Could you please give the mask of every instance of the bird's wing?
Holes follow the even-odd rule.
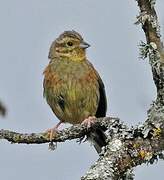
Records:
[[[96,114],[96,117],[105,117],[106,116],[107,106],[107,101],[106,97],[105,88],[103,83],[101,79],[102,78],[98,79],[99,84],[99,88],[100,98]]]
[[[104,117],[106,116],[107,106],[107,101],[106,97],[105,88],[104,84],[100,76],[96,70],[93,66],[88,60],[87,62],[89,65],[94,71],[97,77],[97,79],[99,86],[100,100],[99,98],[98,106],[96,114],[96,117]]]

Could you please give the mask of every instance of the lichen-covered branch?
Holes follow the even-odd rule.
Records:
[[[164,151],[164,90],[164,53],[163,44],[160,38],[160,29],[156,12],[154,8],[155,0],[137,0],[138,5],[140,9],[140,14],[138,17],[136,24],[141,24],[145,34],[147,43],[142,43],[140,49],[142,58],[149,57],[149,61],[152,68],[153,79],[155,83],[157,90],[157,97],[148,111],[148,118],[142,126],[130,129],[119,127],[117,132],[112,134],[109,132],[109,142],[102,153],[100,157],[95,164],[91,166],[87,173],[80,179],[85,180],[106,180],[129,179],[133,179],[132,168],[143,163],[153,163],[158,157],[164,159],[162,151]]]
[[[146,49],[149,50],[144,52],[148,52],[144,55],[145,57],[149,56],[149,61],[151,65],[152,69],[153,77],[155,84],[157,88],[157,102],[155,103],[161,103],[161,105],[164,105],[164,59],[164,48],[163,43],[160,37],[160,28],[156,12],[154,8],[155,1],[152,0],[137,0],[139,8],[140,8],[140,14],[138,17],[138,22],[142,24],[142,29],[144,30],[147,42],[147,45],[142,49]],[[153,5],[152,6],[152,1],[153,1]],[[149,49],[148,47],[149,45]]]
[[[127,175],[125,172],[138,165],[147,162],[153,162],[158,156],[163,157],[161,152],[164,150],[164,127],[162,121],[164,121],[164,116],[156,118],[155,123],[150,125],[147,122],[143,125],[139,127],[133,127],[129,128],[126,126],[117,118],[108,117],[104,118],[99,118],[96,123],[95,126],[98,124],[107,129],[108,141],[108,145],[103,150],[98,161],[93,165],[86,175],[81,179],[103,179],[101,180],[110,179],[114,179],[120,177],[124,177]],[[8,140],[9,142],[16,143],[36,144],[47,143],[49,142],[49,138],[46,133],[40,133],[22,134],[7,130],[0,130],[0,138]],[[82,125],[77,125],[63,130],[54,136],[53,142],[63,142],[67,140],[76,139],[80,138],[86,135],[88,131],[86,127]]]
[[[33,144],[37,144],[46,143],[50,142],[49,134],[47,132],[37,133],[19,133],[12,131],[0,129],[0,139],[5,139],[12,143],[18,143]],[[52,140],[52,142],[63,142],[67,140],[76,139],[84,137],[91,129],[92,131],[92,127],[89,129],[83,125],[75,125],[68,128],[67,128],[55,134]],[[106,118],[101,118],[97,119],[97,122],[93,125],[97,126],[97,124],[98,124],[105,128],[106,127],[107,129],[109,125],[110,126],[112,127],[119,123],[119,119],[118,118],[108,117],[104,117]]]
[[[141,23],[146,37],[147,42],[149,45],[152,41],[153,42],[157,45],[157,49],[160,50],[163,48],[162,41],[161,43],[160,36],[160,27],[157,16],[156,12],[154,8],[155,4],[155,1],[153,0],[137,0],[139,8],[140,8],[140,14],[137,18],[137,20],[136,24],[137,24]]]
[[[162,152],[164,149],[164,109],[157,108],[152,117],[150,114],[150,118],[141,126],[134,128],[133,127],[129,129],[122,124],[116,125],[114,129],[112,127],[108,127],[109,134],[110,136],[108,145],[104,149],[96,163],[92,165],[88,172],[80,179],[84,180],[88,180],[92,179],[97,180],[104,180],[127,179],[127,172],[132,175],[130,170],[138,165],[145,163],[152,163],[159,158],[163,158],[164,157]],[[133,175],[129,178],[132,179]]]

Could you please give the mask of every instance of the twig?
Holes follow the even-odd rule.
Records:
[[[5,116],[6,112],[6,108],[5,107],[0,100],[0,115]]]

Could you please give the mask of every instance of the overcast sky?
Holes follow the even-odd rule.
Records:
[[[59,121],[53,114],[42,95],[43,91],[42,85],[43,77],[42,73],[45,67],[48,63],[48,53],[51,42],[61,33],[66,30],[75,30],[82,34],[84,38],[91,46],[87,52],[88,59],[92,62],[100,74],[105,84],[108,101],[108,115],[119,117],[128,125],[135,125],[145,120],[147,111],[149,107],[156,95],[155,87],[153,82],[150,68],[147,60],[144,61],[139,59],[138,45],[141,40],[146,40],[140,26],[135,26],[134,23],[138,14],[138,8],[135,0],[121,0],[105,1],[85,0],[81,1],[73,0],[39,0],[11,0],[0,0],[0,99],[4,102],[8,109],[8,115],[4,118],[0,118],[0,128],[14,130],[20,132],[41,132],[53,126]],[[88,143],[84,143],[80,145],[74,141],[70,141],[58,144],[57,150],[50,152],[47,144],[35,145],[18,145],[10,144],[3,139],[0,143],[0,177],[4,180],[31,180],[35,179],[42,180],[78,180],[98,157],[93,147]],[[147,179],[152,180],[156,179],[163,180],[163,174],[164,162],[160,161],[152,166],[141,166],[135,169],[136,180]],[[164,15],[163,11],[164,5],[164,0],[157,0],[157,7],[160,18],[161,25],[164,26]]]

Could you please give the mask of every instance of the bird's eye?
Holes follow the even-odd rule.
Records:
[[[67,44],[69,46],[73,46],[73,43],[70,41],[68,41]]]

